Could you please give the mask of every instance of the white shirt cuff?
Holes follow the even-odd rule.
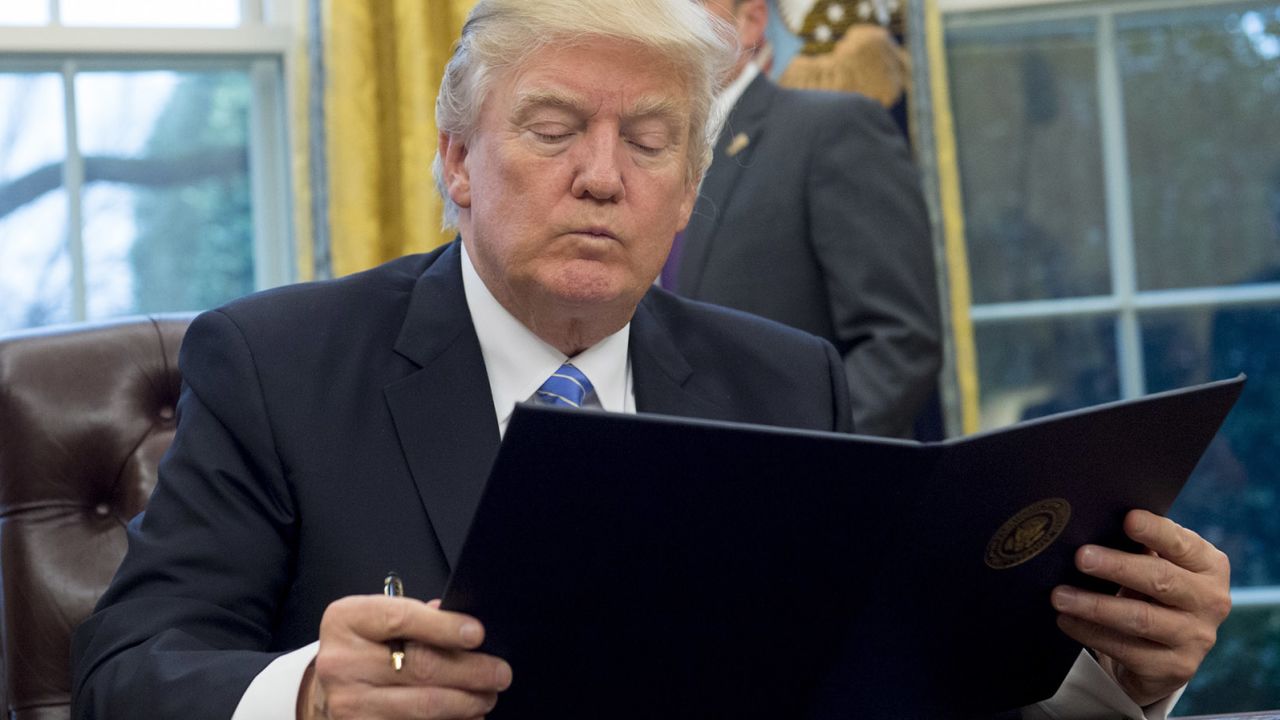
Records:
[[[236,708],[231,720],[277,720],[296,717],[297,700],[302,680],[307,668],[317,655],[319,640],[308,645],[276,658],[257,675],[249,685]]]
[[[1119,717],[1134,720],[1167,720],[1168,715],[1187,687],[1182,687],[1168,697],[1144,708],[1137,705],[1106,672],[1087,651],[1083,650],[1057,692],[1052,698],[1023,709],[1023,720],[1114,720]]]

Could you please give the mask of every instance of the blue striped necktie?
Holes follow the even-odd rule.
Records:
[[[542,384],[535,394],[537,401],[543,404],[564,407],[581,407],[586,399],[594,394],[594,388],[584,374],[571,364],[565,363]]]

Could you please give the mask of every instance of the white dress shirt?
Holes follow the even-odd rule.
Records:
[[[754,62],[748,62],[738,76],[717,95],[713,103],[709,116],[710,127],[722,127],[721,132],[725,132],[721,124],[728,116],[751,82],[759,75],[760,69]]]
[[[538,337],[504,308],[494,297],[475,270],[463,245],[462,260],[463,285],[470,314],[476,331],[489,380],[499,432],[504,435],[516,403],[529,400],[545,380],[570,358]],[[629,323],[570,360],[586,376],[594,388],[602,409],[606,411],[635,413],[635,405],[629,357]]]

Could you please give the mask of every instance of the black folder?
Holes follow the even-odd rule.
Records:
[[[509,659],[515,676],[492,718],[842,718],[983,717],[1052,696],[1081,649],[1058,630],[1048,594],[1058,583],[1113,591],[1073,569],[1073,553],[1083,543],[1130,548],[1121,520],[1131,507],[1165,514],[1242,390],[1242,377],[1023,422],[1006,428],[933,444],[719,422],[521,406],[516,409],[444,598],[444,607],[473,614],[487,626],[484,650]]]

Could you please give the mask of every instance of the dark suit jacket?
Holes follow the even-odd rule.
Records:
[[[252,678],[277,655],[315,640],[325,606],[341,596],[378,592],[387,569],[399,570],[413,596],[439,597],[462,542],[499,443],[488,380],[462,287],[457,243],[430,254],[407,257],[347,279],[271,290],[197,317],[180,350],[184,383],[177,436],[160,469],[161,478],[146,513],[130,524],[128,556],[94,615],[77,630],[73,649],[76,717],[228,718]],[[828,430],[848,430],[847,388],[835,350],[823,340],[757,318],[680,299],[654,288],[638,307],[631,326],[631,357],[637,406],[640,411]]]
[[[727,119],[685,237],[674,290],[685,296],[750,312],[830,339],[842,355],[850,384],[855,430],[867,434],[910,436],[914,419],[935,386],[941,357],[938,300],[929,224],[917,174],[899,130],[880,106],[865,97],[846,93],[823,93],[780,88],[761,74],[748,87]],[[748,143],[730,157],[728,151],[742,135]]]

